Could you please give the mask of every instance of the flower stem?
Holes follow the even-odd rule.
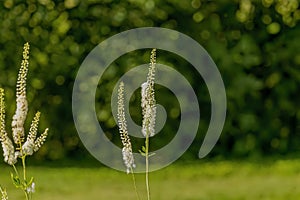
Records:
[[[26,156],[22,157],[23,173],[23,178],[25,184],[26,182],[26,170],[25,161],[25,157]],[[22,189],[26,198],[26,200],[30,200],[31,198],[29,196],[28,192],[26,191],[26,187],[23,186],[21,189]],[[18,178],[20,177],[17,169],[15,165],[13,164],[12,166],[14,170],[16,175]]]
[[[26,181],[26,163],[25,162],[26,156],[22,156],[22,160],[23,174],[23,179],[26,184],[27,184]],[[29,200],[29,198],[28,194],[26,190],[26,188],[23,189],[23,190],[25,194],[26,200]]]
[[[17,169],[14,164],[12,165],[15,172],[18,177],[19,177],[19,174]]]
[[[29,196],[26,190],[24,190],[25,195],[26,199],[26,200],[30,200]]]
[[[23,180],[26,181],[26,163],[25,162],[26,156],[22,156],[22,160],[23,172]]]
[[[25,155],[21,157],[23,158],[22,159],[23,175],[23,179],[25,184],[27,185],[26,170],[26,164],[25,159],[26,161],[26,155]],[[30,197],[29,194],[27,190],[27,186],[24,187],[26,188],[23,188],[24,193],[26,198],[26,200],[30,200],[31,199],[31,195]]]
[[[140,200],[140,199],[137,189],[135,178],[132,166],[130,169],[131,171],[133,182],[134,187],[137,199]]]
[[[149,134],[146,134],[145,145],[145,154],[146,170],[145,174],[146,178],[146,184],[147,196],[147,200],[150,200],[150,194],[149,179]]]

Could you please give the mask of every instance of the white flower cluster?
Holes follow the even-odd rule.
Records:
[[[1,142],[3,150],[4,161],[10,165],[14,165],[17,161],[17,154],[14,149],[13,143],[12,142],[8,137],[6,133],[4,134],[6,135],[1,135]]]
[[[34,151],[35,152],[38,151],[46,139],[48,131],[48,128],[36,139],[38,128],[38,124],[40,116],[40,112],[37,112],[32,122],[26,142],[22,145],[22,153],[28,155],[32,155]]]
[[[29,48],[30,48],[28,43],[27,42],[24,46],[23,53],[23,58],[19,72],[17,81],[16,90],[16,109],[12,122],[12,131],[13,139],[16,144],[20,144],[24,139],[24,124],[28,110],[28,105],[26,97],[26,80],[28,69],[29,61]]]
[[[0,188],[1,193],[2,197],[1,200],[8,200],[8,196],[5,188],[4,190],[1,186]]]
[[[5,128],[5,112],[4,93],[4,89],[0,88],[0,140],[2,145],[3,151],[4,161],[11,165],[15,164],[17,161],[17,156],[16,158],[14,147],[12,142],[8,136],[6,131]]]
[[[132,148],[130,140],[127,129],[126,118],[125,120],[124,101],[124,84],[122,81],[119,86],[118,93],[118,115],[117,113],[118,118],[118,122],[120,135],[123,146],[122,150],[123,160],[125,165],[127,169],[127,173],[130,173],[131,169],[134,168],[135,168],[134,159],[132,151]]]
[[[33,181],[30,186],[26,188],[27,193],[34,193],[35,191],[35,184]]]
[[[16,144],[20,144],[23,142],[25,133],[24,132],[24,123],[26,119],[28,108],[27,99],[26,101],[26,96],[22,96],[24,95],[20,96],[17,96],[16,103],[16,110],[12,120],[12,131],[13,139]]]
[[[148,74],[147,79],[147,81],[142,84],[141,87],[141,97],[142,97],[141,101],[142,113],[143,117],[142,128],[142,132],[145,137],[147,136],[149,137],[154,136],[155,132],[155,128],[156,110],[156,104],[154,92],[154,84],[155,74],[156,66],[155,68],[156,60],[156,49],[151,50],[151,56]]]
[[[145,137],[149,137],[154,136],[155,132],[156,105],[154,93],[154,81],[155,75],[156,53],[156,49],[153,49],[151,52],[149,71],[147,77],[147,81],[141,85],[141,95],[142,99],[141,101],[142,113],[143,117],[142,132]],[[119,130],[123,146],[122,151],[123,159],[124,163],[127,168],[127,174],[135,167],[133,154],[132,151],[132,147],[129,136],[128,134],[124,108],[124,83],[120,82],[118,93],[118,122]]]
[[[25,135],[24,126],[28,110],[28,104],[26,98],[26,78],[28,69],[29,49],[29,45],[27,42],[24,46],[23,57],[20,70],[19,71],[16,88],[16,110],[12,120],[12,130],[13,140],[16,146],[16,152],[12,142],[10,138],[9,138],[5,129],[5,111],[4,94],[4,90],[0,87],[0,129],[0,138],[3,150],[4,161],[8,163],[9,165],[13,165],[17,162],[17,158],[20,157],[33,154],[33,152],[38,151],[45,141],[48,133],[48,128],[36,139],[38,127],[38,124],[40,116],[40,112],[36,113],[31,125],[27,139],[23,144]]]
[[[134,162],[134,158],[132,153],[132,149],[129,147],[124,146],[122,149],[123,160],[125,165],[127,169],[127,174],[129,174],[132,168],[135,168],[136,166]]]

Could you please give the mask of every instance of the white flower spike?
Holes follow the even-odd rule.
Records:
[[[156,109],[156,105],[154,87],[154,83],[156,67],[156,49],[151,50],[151,55],[149,69],[147,79],[147,81],[142,84],[141,87],[141,97],[142,97],[141,101],[142,113],[143,117],[142,128],[142,132],[145,137],[148,136],[154,136],[155,132]]]
[[[118,115],[117,113],[118,118],[118,122],[120,135],[122,142],[123,146],[122,150],[123,160],[125,165],[127,169],[127,173],[131,173],[129,172],[133,169],[131,168],[135,168],[134,159],[132,151],[132,147],[128,133],[127,129],[126,118],[125,120],[124,101],[124,84],[122,81],[119,86],[118,93]]]

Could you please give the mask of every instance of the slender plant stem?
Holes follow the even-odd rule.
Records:
[[[25,189],[24,191],[26,199],[26,200],[30,200],[28,193],[27,193]]]
[[[12,165],[15,172],[18,177],[19,177],[19,174],[17,169],[14,164]]]
[[[23,172],[23,177],[25,182],[26,180],[26,174],[25,161],[25,157],[22,157]],[[27,190],[26,192],[26,188],[24,189],[23,187],[22,189],[25,195],[26,199],[26,200],[30,200],[31,198],[29,196]],[[15,165],[14,164],[12,165],[15,172],[18,178],[19,177],[20,177],[17,169]]]
[[[131,171],[133,182],[134,187],[137,199],[140,200],[140,199],[137,189],[135,178],[132,166],[130,169]]]
[[[150,194],[149,179],[149,134],[146,134],[145,145],[145,154],[146,170],[145,174],[146,178],[146,182],[147,196],[147,200],[150,200]]]
[[[26,159],[26,155],[24,156],[22,156],[22,160],[23,172],[23,179],[26,184],[27,184],[27,182],[26,179],[27,181],[26,174],[26,165],[25,161]],[[23,189],[23,190],[25,194],[26,200],[29,200],[30,198],[28,192],[27,193],[26,188]]]
[[[23,180],[26,181],[26,163],[25,162],[26,156],[22,156],[22,160],[23,172]]]

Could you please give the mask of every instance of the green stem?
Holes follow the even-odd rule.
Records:
[[[140,200],[140,199],[137,189],[135,178],[132,166],[131,168],[130,168],[133,180],[133,183],[136,195],[137,199]]]
[[[19,174],[17,169],[14,164],[12,165],[15,172],[18,177],[19,177]]]
[[[147,196],[147,200],[150,200],[150,194],[149,179],[149,134],[146,134],[145,147],[145,151],[146,149],[145,154],[146,170],[145,174],[146,178],[146,182]]]
[[[25,183],[26,181],[26,171],[25,160],[25,156],[22,157],[23,173],[23,177]],[[20,189],[22,189],[25,195],[26,199],[26,200],[30,200],[31,198],[29,196],[28,192],[26,190],[26,186],[24,186]],[[15,165],[14,164],[12,165],[15,172],[16,173],[17,177],[20,177],[17,169]]]
[[[26,164],[25,159],[26,161],[26,155],[24,155],[23,157],[22,155],[22,160],[23,174],[23,179],[25,184],[27,185],[26,170]],[[26,185],[24,189],[23,187],[23,190],[25,194],[26,200],[27,200],[31,199],[27,191],[27,190],[26,186],[27,187]]]
[[[25,164],[26,155],[24,156],[22,156],[22,160],[23,172],[23,178],[26,183],[26,162]]]
[[[25,189],[24,191],[26,199],[26,200],[30,200],[29,195]]]

